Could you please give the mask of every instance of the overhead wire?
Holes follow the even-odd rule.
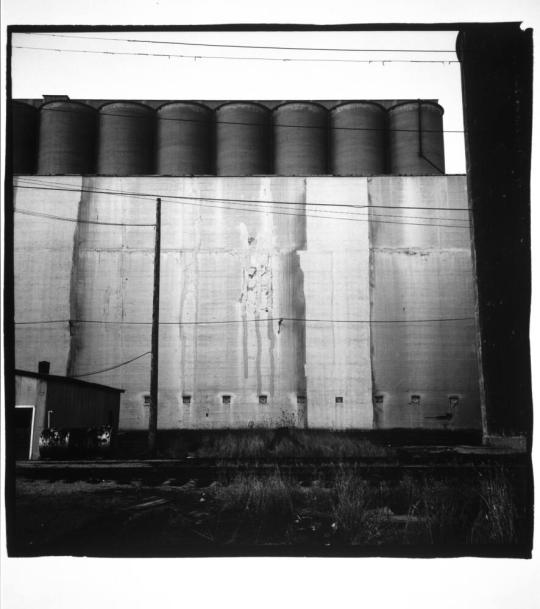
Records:
[[[75,192],[87,192],[97,194],[106,194],[144,199],[161,197],[163,198],[183,201],[188,200],[218,202],[236,202],[265,205],[270,204],[325,207],[344,207],[358,209],[372,209],[417,210],[446,211],[461,211],[469,213],[470,209],[466,207],[403,206],[374,204],[334,203],[323,203],[304,201],[282,201],[258,199],[242,199],[219,197],[204,197],[188,195],[166,195],[154,193],[138,193],[104,188],[98,189],[64,188],[67,184],[60,182],[51,182],[47,180],[35,179],[31,176],[18,179],[29,185],[18,185],[19,188],[42,190],[49,190]],[[277,178],[281,176],[260,176]],[[99,178],[110,176],[89,176]],[[171,177],[169,176],[154,176],[147,177]],[[37,187],[31,186],[38,183]],[[53,187],[47,186],[54,183]]]
[[[476,319],[469,316],[467,317],[441,318],[413,319],[403,319],[399,320],[393,319],[384,320],[368,319],[331,319],[311,318],[289,317],[265,317],[245,319],[225,320],[185,321],[166,322],[160,321],[159,326],[182,326],[235,324],[265,322],[279,322],[281,323],[285,321],[307,323],[323,323],[382,324],[435,323],[469,321]],[[152,321],[100,320],[70,319],[64,320],[41,320],[21,322],[13,322],[17,325],[36,325],[53,323],[88,324],[121,325],[151,325]]]
[[[11,48],[20,49],[85,54],[93,54],[125,56],[145,56],[152,57],[192,59],[196,60],[207,59],[242,61],[248,60],[252,61],[299,62],[352,63],[374,64],[379,63],[383,64],[390,63],[404,63],[455,64],[461,63],[457,60],[438,59],[440,60],[428,59],[358,59],[334,58],[291,58],[240,56],[206,55],[199,54],[195,55],[181,54],[162,53],[107,51],[103,50],[75,49],[69,49],[15,45]]]
[[[312,218],[359,222],[389,224],[399,225],[428,226],[439,228],[451,228],[468,229],[469,225],[444,224],[423,222],[414,222],[386,220],[380,220],[376,219],[371,216],[353,217],[343,217],[328,215],[331,211],[326,213],[326,215],[310,213],[289,213],[285,211],[276,211],[273,209],[265,209],[248,207],[249,203],[244,204],[244,201],[236,200],[231,203],[241,206],[239,207],[231,207],[227,205],[212,205],[200,202],[206,200],[202,198],[196,203],[191,200],[185,201],[167,201],[167,195],[158,195],[152,198],[161,198],[163,203],[192,206],[198,208],[206,208],[239,212],[265,213],[275,215]],[[433,221],[455,221],[451,218],[428,218]],[[103,194],[107,194],[113,196],[129,196],[125,193],[119,192],[118,193],[108,192]],[[66,189],[38,187],[39,190],[57,190],[61,191]],[[72,189],[76,192],[88,192],[84,189]],[[128,195],[136,198],[142,195]],[[20,188],[32,188],[27,186],[20,186]],[[268,201],[267,204],[277,203],[276,202]],[[410,216],[403,216],[406,221]],[[375,214],[375,216],[385,216],[382,214]],[[464,221],[461,218],[456,221]]]
[[[58,220],[60,221],[71,222],[79,224],[106,225],[111,226],[150,227],[155,228],[155,224],[124,223],[109,222],[101,221],[96,221],[74,218],[65,217],[56,215],[16,208],[13,211],[20,214]]]
[[[456,53],[455,49],[396,49],[358,48],[354,49],[348,48],[308,47],[277,46],[271,45],[243,45],[177,41],[166,41],[142,39],[137,39],[110,37],[84,36],[56,33],[51,32],[47,33],[22,33],[25,35],[36,35],[87,40],[118,41],[122,42],[150,44],[188,46],[218,47],[223,48],[241,48],[258,49],[281,50],[314,51],[347,52],[394,52],[437,53]]]
[[[462,318],[446,318],[423,320],[333,320],[290,318],[274,318],[264,319],[238,320],[198,322],[160,322],[159,325],[195,325],[224,324],[252,322],[258,322],[279,321],[280,327],[283,321],[317,322],[332,323],[432,323],[466,321],[473,321],[475,317],[466,317]],[[82,378],[108,372],[127,365],[147,355],[151,355],[151,351],[147,351],[134,357],[114,365],[101,369],[89,372],[67,376],[70,378]],[[67,323],[116,323],[140,324],[151,325],[153,322],[119,322],[97,321],[71,320],[63,320]],[[15,322],[15,326],[26,323],[42,324],[53,323],[60,323],[60,319],[55,321],[33,322]]]
[[[151,350],[125,361],[107,368],[91,372],[81,374],[73,375],[68,375],[68,378],[80,378],[94,375],[106,372],[122,367],[147,355],[151,354]]]

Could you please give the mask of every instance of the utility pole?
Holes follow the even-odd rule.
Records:
[[[154,265],[153,296],[152,321],[151,344],[151,367],[150,390],[149,424],[148,439],[148,452],[150,457],[154,457],[156,452],[157,423],[158,415],[158,362],[159,340],[159,303],[160,281],[160,244],[161,222],[161,198],[157,198],[156,206],[155,242]]]

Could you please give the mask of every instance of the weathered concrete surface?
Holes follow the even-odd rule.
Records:
[[[253,425],[278,425],[281,420],[304,424],[297,408],[297,395],[305,395],[303,326],[295,322],[279,324],[281,318],[304,318],[302,279],[297,250],[304,248],[304,216],[267,214],[273,204],[248,203],[240,207],[236,199],[303,201],[303,180],[246,179],[130,179],[86,179],[86,189],[154,193],[163,197],[161,308],[160,312],[159,427],[233,427]],[[71,373],[80,374],[130,359],[149,350],[151,313],[154,229],[133,226],[112,231],[107,227],[85,224],[80,229],[76,286],[78,320],[121,321],[124,325],[79,323],[74,340],[76,357],[71,360]],[[120,425],[129,428],[147,425],[148,410],[144,405],[144,396],[148,391],[148,357],[97,377],[102,382],[127,388]],[[139,201],[106,194],[86,194],[85,205],[89,219],[128,223],[152,223],[154,216],[154,200]],[[201,196],[232,201],[200,201]],[[193,201],[166,197],[196,197]],[[184,404],[184,396],[190,396],[191,404]],[[266,404],[259,404],[259,396],[265,396]]]
[[[17,214],[15,244],[17,321],[71,319],[71,324],[17,325],[16,367],[34,370],[38,360],[51,360],[51,373],[81,375],[111,367],[149,351],[150,343],[154,233],[152,226],[125,226],[155,222],[155,196],[162,196],[162,232],[159,393],[159,428],[209,428],[291,424],[338,428],[397,427],[474,427],[480,425],[474,321],[380,324],[382,320],[404,321],[474,316],[473,282],[469,234],[467,213],[427,210],[350,208],[343,205],[389,205],[399,207],[466,207],[465,177],[395,178],[279,178],[275,177],[215,178],[106,178],[20,178],[47,187],[62,181],[81,193],[16,189],[16,207],[87,221],[75,223]],[[124,389],[119,427],[138,430],[148,425],[149,355],[128,364],[84,379]],[[430,220],[405,220],[399,216],[437,217],[448,215],[447,227],[416,226]],[[452,420],[427,418],[447,415],[450,394],[460,398]],[[412,393],[421,396],[419,409],[408,405]],[[373,408],[372,393],[383,395],[383,404]],[[152,194],[148,199],[125,196],[132,194]],[[93,224],[87,222],[111,222],[124,226]]]
[[[51,218],[14,213],[15,322],[67,320],[62,323],[32,324],[20,324],[15,326],[16,368],[37,371],[38,362],[45,359],[51,362],[50,374],[65,374],[70,348],[70,330],[68,321],[71,317],[70,304],[71,274],[73,267],[74,246],[81,193],[82,177],[65,177],[59,178],[33,178],[21,177],[14,180],[14,206],[16,210],[59,216],[75,221],[60,221]],[[52,188],[61,180],[63,188],[70,189],[63,192],[56,190],[43,191],[39,187]]]
[[[326,206],[307,205],[307,251],[301,253],[306,305],[306,370],[308,389],[308,422],[310,427],[357,428],[370,428],[373,420],[370,353],[369,246],[369,230],[367,211],[360,212],[344,205],[368,205],[367,179],[353,178],[307,178],[306,183],[306,203],[321,203]],[[342,402],[337,402],[336,398],[342,398]]]
[[[480,426],[480,408],[470,233],[467,212],[446,210],[449,208],[467,208],[465,180],[462,176],[448,177],[370,179],[370,204],[402,207],[402,212],[374,207],[370,210],[373,221],[376,214],[396,214],[406,218],[407,225],[371,223],[372,239],[372,332],[374,392],[383,398],[376,406],[376,427],[474,428]],[[449,400],[453,396],[458,398],[457,404]]]

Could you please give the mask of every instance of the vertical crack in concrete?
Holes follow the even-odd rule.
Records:
[[[200,287],[199,277],[200,275],[200,256],[202,241],[202,235],[201,231],[202,221],[202,208],[198,205],[198,213],[194,214],[195,218],[195,231],[196,241],[194,254],[193,283],[193,287],[195,304],[195,322],[199,321],[200,293],[199,295]],[[199,391],[198,382],[198,351],[199,327],[204,333],[204,325],[200,326],[196,322],[193,326],[193,389],[194,393]]]
[[[242,312],[242,338],[243,360],[243,369],[244,379],[248,378],[249,369],[248,354],[248,329],[247,314],[245,306]]]
[[[256,365],[257,387],[257,395],[260,395],[262,391],[262,383],[261,362],[262,348],[261,341],[260,320],[260,316],[258,312],[256,312],[255,317],[256,345],[257,343],[256,358]]]
[[[274,322],[269,318],[267,321],[267,336],[269,341],[270,349],[270,378],[269,393],[272,398],[275,391],[275,335],[273,327]],[[270,313],[270,318],[272,317],[271,311]]]
[[[380,414],[375,403],[374,395],[376,392],[375,355],[375,346],[373,336],[373,320],[374,302],[375,284],[374,245],[375,236],[374,233],[375,227],[373,222],[371,222],[372,216],[372,197],[371,193],[372,179],[367,177],[368,213],[368,238],[369,274],[368,279],[369,301],[369,323],[368,325],[370,349],[371,383],[372,381],[371,394],[373,413],[372,427],[378,429],[382,424],[380,418]]]
[[[307,178],[304,178],[303,198],[302,213],[300,223],[300,237],[299,242],[293,255],[295,273],[292,273],[294,280],[293,290],[295,306],[294,315],[299,320],[294,322],[297,336],[297,398],[299,395],[306,398],[301,406],[302,412],[302,421],[299,416],[297,417],[299,426],[308,427],[307,380],[306,373],[306,305],[304,279],[304,273],[301,264],[301,260],[299,252],[307,250],[307,217],[306,213],[307,193]]]

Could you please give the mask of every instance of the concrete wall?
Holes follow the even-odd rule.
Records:
[[[302,427],[369,428],[373,426],[472,427],[480,425],[474,322],[379,325],[379,319],[474,317],[469,229],[421,227],[398,224],[381,224],[383,209],[368,210],[345,205],[439,206],[467,207],[464,177],[330,178],[227,177],[175,178],[158,177],[100,178],[20,178],[20,185],[79,181],[80,193],[15,189],[15,206],[83,220],[78,224],[31,216],[17,215],[15,246],[17,321],[70,318],[71,324],[17,326],[17,367],[35,368],[37,360],[48,359],[55,374],[83,374],[113,366],[150,350],[150,336],[154,232],[152,227],[97,225],[94,221],[124,224],[153,224],[156,199],[122,196],[132,192],[162,196],[159,428],[210,428],[293,423]],[[124,366],[85,379],[126,389],[122,399],[120,428],[139,429],[148,425],[149,355]],[[447,414],[448,395],[460,394],[459,418],[434,419]],[[413,415],[406,401],[411,391],[422,394],[421,416]],[[392,215],[440,216],[439,211],[386,210]],[[372,393],[384,393],[383,412],[373,410]]]
[[[81,195],[82,177],[64,177],[58,178],[17,178],[14,205],[16,210],[27,211],[38,214],[34,216],[18,213],[14,215],[15,298],[16,307],[15,321],[29,322],[46,320],[51,321],[66,320],[61,323],[33,324],[15,325],[16,368],[36,371],[39,360],[51,361],[50,374],[65,374],[70,350],[70,329],[68,321],[72,316],[70,308],[71,274],[74,268],[73,261],[76,231]],[[71,222],[44,217],[40,214],[54,215],[75,220]],[[60,181],[64,191],[43,189],[57,189]]]
[[[361,214],[346,205],[368,205],[368,180],[353,178],[311,178],[306,181],[306,202],[324,204],[307,206],[307,248],[301,253],[306,305],[306,370],[308,385],[308,399],[309,425],[313,427],[354,428],[370,428],[372,424],[372,400],[370,350],[369,251],[369,227],[366,211]],[[339,320],[331,324],[327,320]],[[342,398],[342,402],[337,402],[335,398]]]
[[[472,428],[480,426],[479,390],[470,231],[467,213],[447,208],[467,208],[465,180],[460,176],[443,178],[386,178],[370,180],[371,225],[372,307],[371,319],[374,393],[382,397],[377,407],[375,425],[379,427],[461,427]],[[376,208],[381,205],[395,206],[387,220],[406,224],[383,223],[377,214],[389,213],[387,208]],[[456,321],[436,321],[449,318]]]

